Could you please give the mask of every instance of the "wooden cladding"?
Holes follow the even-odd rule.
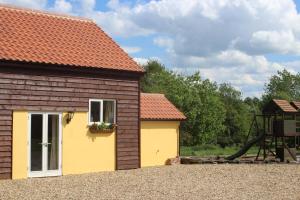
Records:
[[[11,167],[12,159],[12,111],[10,110],[5,110],[1,109],[0,112],[0,179],[9,178],[11,178],[11,174],[12,166]],[[1,99],[1,94],[0,97]]]
[[[116,154],[116,169],[125,169],[138,168],[140,164],[139,137],[139,76],[130,76],[126,77],[126,75],[119,76],[117,71],[114,75],[107,76],[99,74],[99,69],[97,74],[78,72],[69,73],[68,71],[62,72],[49,69],[45,70],[41,70],[7,65],[0,62],[0,178],[11,178],[12,162],[12,110],[43,111],[47,112],[52,111],[62,112],[73,111],[82,111],[87,112],[89,99],[115,99],[117,102],[117,119]]]

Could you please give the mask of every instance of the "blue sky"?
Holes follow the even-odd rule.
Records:
[[[300,0],[205,0],[91,0],[0,0],[0,3],[4,3],[36,9],[86,17],[92,19],[103,29],[126,51],[138,62],[142,64],[151,59],[159,60],[169,69],[182,73],[189,74],[199,71],[204,78],[208,78],[219,83],[226,82],[230,83],[236,88],[242,91],[244,96],[259,96],[263,93],[264,85],[273,74],[280,70],[287,69],[293,73],[298,73],[300,68]]]

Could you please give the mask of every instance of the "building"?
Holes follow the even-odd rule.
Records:
[[[0,179],[11,178],[15,179],[33,177],[55,176],[113,170],[132,169],[141,167],[141,134],[140,111],[141,107],[140,80],[144,73],[143,69],[132,60],[123,50],[92,21],[80,18],[4,6],[0,6],[0,118]],[[178,128],[178,122],[174,127]]]

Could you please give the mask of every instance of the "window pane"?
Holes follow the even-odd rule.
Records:
[[[41,171],[42,169],[42,162],[43,152],[42,148],[43,138],[43,115],[39,114],[32,114],[31,117],[31,155],[31,171]]]
[[[59,165],[59,115],[48,115],[48,170],[55,170],[59,168],[58,163]]]
[[[101,108],[100,103],[102,102],[98,102],[92,101],[91,104],[90,118],[91,122],[100,122],[100,112],[101,114],[100,110]]]
[[[103,121],[106,123],[114,123],[114,101],[103,101]]]

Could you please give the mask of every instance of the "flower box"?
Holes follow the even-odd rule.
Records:
[[[89,126],[89,131],[92,133],[112,133],[114,132],[117,125],[115,124],[106,124],[104,123],[98,124],[95,123]]]

